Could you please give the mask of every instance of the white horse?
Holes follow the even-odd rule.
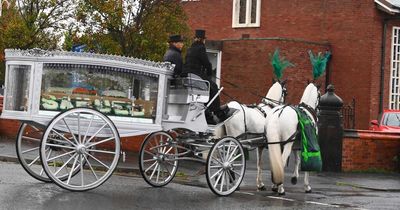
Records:
[[[271,110],[270,113],[265,120],[266,135],[268,142],[269,157],[270,161],[273,185],[272,190],[277,191],[279,195],[284,195],[285,191],[283,187],[284,177],[284,167],[292,150],[293,141],[290,141],[294,136],[297,130],[298,122],[297,112],[291,106],[278,106]],[[306,88],[300,101],[299,107],[303,109],[311,118],[315,126],[315,110],[319,102],[319,92],[317,87],[311,82]],[[297,182],[300,159],[300,152],[295,150],[296,162],[295,171],[292,179],[292,183]],[[311,187],[308,179],[309,177],[308,172],[305,172],[304,181],[304,188],[306,193],[311,192]],[[283,151],[282,153],[281,146],[283,144]]]
[[[225,121],[223,125],[216,129],[214,133],[216,137],[229,136],[237,137],[243,134],[247,133],[258,134],[262,135],[264,132],[265,119],[268,114],[272,109],[272,108],[283,104],[285,99],[286,93],[285,81],[282,82],[278,81],[271,86],[266,96],[262,101],[262,103],[258,104],[256,108],[251,108],[234,101],[228,103],[228,108],[233,108],[238,110],[236,114]],[[262,154],[265,147],[261,146],[257,148],[257,188],[260,190],[265,190],[265,187],[262,181]]]

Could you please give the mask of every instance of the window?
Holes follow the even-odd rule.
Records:
[[[8,76],[6,85],[6,89],[5,110],[16,111],[28,111],[28,102],[30,94],[31,65],[8,65]]]
[[[233,7],[232,26],[233,28],[248,27],[259,27],[260,25],[261,0],[233,0]]]
[[[392,47],[391,64],[390,79],[389,108],[392,109],[400,109],[400,91],[399,87],[400,73],[400,27],[393,27],[392,36]]]
[[[94,108],[101,112],[110,116],[129,117],[148,119],[151,121],[140,120],[142,122],[152,122],[155,118],[158,90],[158,76],[153,74],[118,68],[92,65],[70,64],[59,64],[45,63],[43,69],[41,93],[40,110],[49,111],[61,111],[77,107]]]

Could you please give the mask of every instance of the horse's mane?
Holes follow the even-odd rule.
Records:
[[[316,103],[318,99],[318,88],[312,83],[310,83],[306,88],[303,93],[303,95],[300,101],[300,103],[303,103],[308,105],[312,107],[313,108],[317,108],[315,107],[317,103]]]
[[[271,87],[268,92],[266,96],[266,98],[276,100],[280,100],[282,95],[282,87],[280,83],[279,82],[275,82]]]

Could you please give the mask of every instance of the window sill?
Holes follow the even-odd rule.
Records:
[[[232,28],[259,28],[260,27],[259,23],[258,25],[232,25]]]

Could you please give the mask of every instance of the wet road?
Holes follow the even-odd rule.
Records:
[[[314,194],[304,194],[300,187],[289,190],[286,197],[278,197],[270,192],[257,192],[251,189],[244,188],[228,197],[216,197],[209,189],[202,187],[185,185],[174,183],[162,188],[151,188],[139,177],[132,177],[113,175],[108,181],[98,188],[87,192],[71,192],[64,190],[53,184],[44,184],[33,179],[17,164],[13,163],[0,162],[0,208],[9,210],[16,209],[71,209],[75,210],[82,209],[203,209],[305,209],[341,209],[345,208],[352,209],[397,209],[399,204],[399,197],[400,193],[376,192],[365,190],[341,190],[334,190],[332,186],[325,189],[316,187]]]

